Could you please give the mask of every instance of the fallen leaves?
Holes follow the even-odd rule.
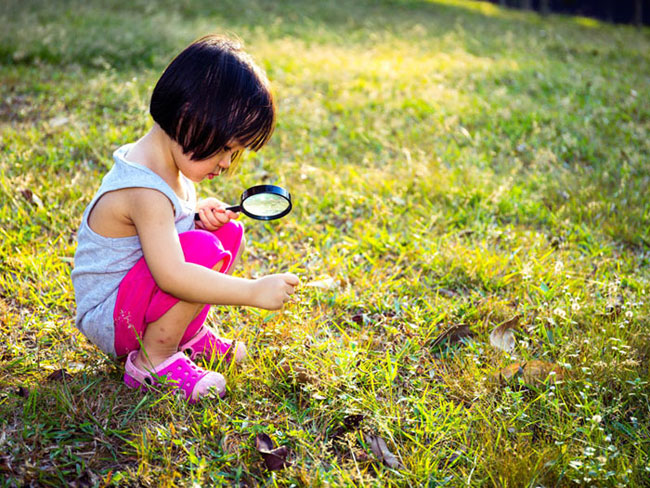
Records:
[[[369,448],[376,460],[388,467],[394,469],[403,469],[403,466],[395,454],[389,449],[385,440],[381,436],[366,432],[360,432],[361,423],[365,420],[364,414],[350,414],[343,419],[342,424],[333,430],[330,436],[330,440],[332,441],[331,448],[342,460],[351,456],[358,462],[367,462],[373,460],[364,449]],[[360,442],[355,444],[355,436],[358,442],[361,438],[365,441],[365,446]],[[352,437],[347,435],[352,433],[357,433],[360,437],[356,437],[356,434]]]
[[[565,375],[565,370],[557,364],[538,360],[533,360],[525,362],[519,362],[509,365],[498,372],[498,377],[507,382],[520,377],[524,383],[530,385],[542,382],[549,377],[554,380],[563,379]]]
[[[31,190],[31,189],[28,188],[19,190],[19,192],[24,199],[31,205],[39,208],[43,208],[44,206],[43,202],[40,197],[36,194]]]
[[[18,386],[15,392],[16,395],[23,398],[28,398],[30,394],[30,393],[29,389],[24,386],[20,385],[21,386]]]
[[[351,431],[358,429],[361,423],[365,417],[360,414],[347,415],[343,420],[343,424],[332,432],[331,439],[335,440],[341,438],[345,434]]]
[[[292,364],[288,362],[283,362],[278,365],[280,369],[285,375],[289,376],[298,384],[304,384],[312,382],[312,378],[310,373],[308,370],[297,364]]]
[[[267,469],[270,471],[274,471],[284,469],[292,464],[287,458],[290,452],[286,446],[275,448],[272,439],[267,434],[261,433],[256,436],[256,448],[263,458]]]
[[[65,116],[58,116],[48,120],[50,127],[55,128],[66,125],[70,122],[70,118]]]
[[[66,369],[62,368],[54,371],[47,376],[45,380],[47,382],[60,382],[69,381],[72,377]],[[23,385],[19,385],[14,391],[16,395],[22,398],[28,398],[30,395],[30,389]]]
[[[374,454],[377,458],[380,461],[385,465],[393,469],[402,469],[403,467],[398,458],[389,450],[385,441],[383,438],[370,434],[364,434],[364,438]]]
[[[433,349],[445,343],[448,345],[453,345],[461,341],[462,339],[471,337],[472,333],[470,330],[468,325],[464,324],[456,324],[458,325],[453,325],[436,338],[431,345],[432,350]]]
[[[514,349],[516,341],[515,342],[514,332],[519,326],[520,315],[518,315],[494,328],[490,334],[490,341],[491,345],[503,351],[510,352]]]
[[[70,380],[71,376],[67,371],[66,369],[58,369],[47,376],[46,380],[49,381],[66,381]]]

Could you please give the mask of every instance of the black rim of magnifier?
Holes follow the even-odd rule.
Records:
[[[283,188],[275,185],[258,185],[248,188],[241,196],[240,204],[236,206],[227,207],[226,210],[230,210],[236,212],[242,212],[249,217],[254,219],[266,221],[277,219],[286,216],[292,209],[292,203],[290,193]],[[243,207],[243,202],[248,198],[259,193],[268,193],[282,196],[288,203],[288,207],[283,211],[281,213],[270,216],[262,216],[249,213]],[[200,220],[199,214],[195,212],[194,220]]]
[[[258,185],[249,188],[242,193],[240,204],[239,206],[241,211],[246,215],[254,219],[267,221],[280,218],[288,214],[292,208],[292,203],[290,193],[283,188],[275,185]],[[246,211],[244,207],[244,201],[252,196],[261,193],[268,193],[281,196],[287,201],[288,205],[285,210],[277,214],[269,216],[263,216],[252,214]]]

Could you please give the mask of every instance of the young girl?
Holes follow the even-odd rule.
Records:
[[[219,337],[204,324],[210,304],[251,306],[268,309],[280,309],[294,291],[299,279],[294,274],[275,274],[252,280],[229,276],[244,247],[243,226],[235,220],[239,215],[225,209],[225,204],[211,197],[197,202],[193,183],[218,177],[238,161],[244,149],[258,150],[269,140],[275,124],[275,108],[266,77],[235,42],[210,35],[191,44],[169,64],[152,93],[150,112],[155,123],[149,132],[137,142],[120,147],[114,154],[115,165],[105,176],[98,191],[84,212],[78,235],[78,244],[72,276],[77,302],[76,325],[88,339],[110,355],[126,358],[124,381],[130,387],[145,389],[166,380],[193,402],[215,387],[222,398],[225,394],[225,379],[218,373],[202,369],[193,362],[199,356],[223,356],[241,361],[246,355],[246,346]],[[200,217],[195,229],[194,215],[197,210]]]

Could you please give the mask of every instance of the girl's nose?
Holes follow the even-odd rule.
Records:
[[[226,169],[230,166],[231,162],[231,153],[227,152],[218,164],[219,166],[224,168],[225,169]]]

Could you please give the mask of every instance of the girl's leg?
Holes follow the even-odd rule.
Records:
[[[210,306],[182,301],[160,290],[142,257],[127,274],[120,285],[114,311],[116,356],[126,358],[124,381],[130,388],[146,388],[159,384],[161,376],[173,382],[178,391],[183,391],[190,402],[194,402],[215,387],[221,396],[225,395],[225,378],[218,373],[203,369],[193,362],[192,358],[201,353],[212,353],[225,354],[233,351],[233,342],[220,340],[208,328],[202,327]],[[225,225],[221,232],[189,231],[179,235],[186,261],[222,272],[228,272],[232,267],[233,255],[240,255],[244,228],[237,221]],[[178,350],[179,344],[184,343],[195,334],[196,338],[190,341],[194,354],[190,357]],[[213,338],[216,346],[226,345],[226,349],[213,346]],[[240,355],[235,351],[235,360]],[[204,334],[196,333],[200,328]]]
[[[118,357],[124,357],[132,351],[140,349],[143,344],[150,355],[150,359],[154,364],[172,350],[177,350],[178,343],[184,344],[197,334],[205,319],[209,308],[195,303],[183,302],[161,291],[157,286],[143,257],[127,275],[120,285],[114,315],[115,327],[115,349]],[[243,228],[239,222],[234,221],[213,233],[202,231],[190,231],[180,235],[181,244],[187,260],[219,271],[230,273],[242,254],[244,243],[244,235]],[[236,354],[236,360],[245,353],[245,347]],[[220,341],[227,348],[230,341]],[[141,355],[140,364],[145,361],[145,356]]]
[[[225,355],[232,358],[236,362],[240,362],[247,358],[247,349],[245,344],[239,341],[235,342],[230,340],[219,337],[210,329],[207,337],[201,335],[205,333],[205,328],[198,327],[197,329],[190,327],[186,331],[181,341],[180,349],[185,351],[185,346],[191,344],[193,349],[204,350],[204,346],[206,352],[204,356],[211,356],[210,351],[216,352],[217,356]],[[239,263],[245,247],[245,237],[242,232],[239,236],[235,231],[233,235],[220,236],[224,243],[231,252],[236,249],[236,255],[225,272],[230,275],[233,273],[234,269]],[[187,353],[189,357],[194,357],[189,349]],[[201,313],[200,307],[196,315]],[[220,269],[218,264],[215,269]]]
[[[188,302],[181,302],[176,298],[163,292],[157,286],[143,257],[125,277],[119,287],[114,313],[115,331],[115,352],[118,357],[124,357],[132,351],[140,349],[143,342],[151,349],[154,356],[165,349],[169,349],[174,342],[186,343],[200,329],[210,307]],[[214,269],[220,272],[230,272],[233,267],[233,256],[238,258],[243,247],[243,228],[239,222],[234,221],[213,233],[197,230],[180,234],[181,245],[187,261]],[[151,336],[145,340],[145,332],[152,325]],[[175,337],[180,331],[180,338]]]
[[[180,301],[159,318],[148,324],[142,339],[142,347],[135,361],[136,368],[154,368],[164,361],[178,352],[178,347],[189,325],[203,309],[206,305]],[[236,362],[242,361],[247,355],[246,345],[239,342],[235,344],[234,357]],[[232,274],[233,269],[239,261],[244,248],[243,238],[240,248],[227,274]],[[220,260],[212,269],[219,270],[223,268],[224,260]]]
[[[147,324],[142,340],[142,347],[134,363],[136,367],[149,369],[154,368],[177,352],[181,341],[189,325],[204,308],[206,304],[198,304],[190,302],[179,301],[158,319]],[[221,260],[211,269],[218,270],[222,269],[225,260]],[[243,346],[244,357],[247,352]]]
[[[150,369],[154,368],[177,352],[181,340],[189,323],[193,320],[204,306],[195,303],[179,301],[176,305],[172,306],[164,315],[154,322],[147,324],[142,341],[142,346],[134,363],[139,368]]]
[[[241,239],[241,243],[236,255],[231,265],[227,271],[227,274],[232,275],[233,272],[235,267],[238,266],[241,261],[241,257],[245,249],[246,241],[245,236],[242,235]]]

